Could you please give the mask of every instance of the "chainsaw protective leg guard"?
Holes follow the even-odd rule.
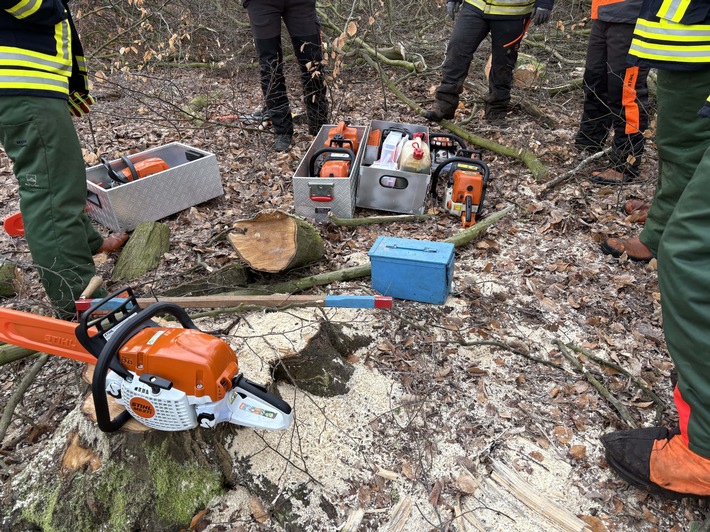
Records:
[[[71,119],[66,100],[49,97],[5,96],[0,98],[0,140],[8,156],[14,162],[14,171],[19,183],[20,206],[27,241],[33,261],[38,269],[41,281],[50,299],[61,311],[74,312],[74,302],[96,272],[91,252],[102,244],[103,238],[94,228],[84,211],[86,203],[86,173],[80,145]],[[101,290],[95,295],[105,295],[106,291]]]
[[[283,55],[280,36],[267,39],[255,39],[260,66],[260,82],[265,101],[274,130],[277,135],[281,134],[292,136],[294,131],[293,122],[283,70]]]
[[[696,170],[710,144],[710,120],[698,118],[697,113],[707,99],[707,89],[710,85],[710,69],[686,72],[659,70],[657,94],[658,104],[658,115],[656,139],[659,163],[659,172],[655,192],[644,228],[639,238],[654,254],[659,255],[659,243],[668,223],[669,219],[676,209],[678,201],[691,179],[698,174]]]
[[[443,114],[453,116],[458,104],[473,56],[480,44],[490,31],[489,22],[483,18],[481,11],[464,2],[447,46],[446,56],[443,68],[442,80],[435,93],[436,105]]]
[[[675,403],[678,410],[681,436],[691,451],[710,459],[710,355],[710,275],[710,178],[710,120],[694,117],[693,123],[685,122],[686,134],[679,130],[673,134],[672,140],[686,147],[685,152],[694,155],[697,130],[704,128],[706,135],[703,153],[681,194],[662,234],[658,251],[658,273],[664,329],[668,350],[678,370]],[[674,83],[670,86],[680,93],[679,87],[687,87],[688,80],[682,81],[676,77],[679,73],[673,73]],[[658,131],[659,152],[666,133],[659,124]],[[710,80],[710,70],[702,74],[706,91]],[[703,105],[704,97],[696,100],[695,112]],[[662,116],[660,107],[663,95],[659,91],[659,121]],[[698,75],[698,72],[686,72],[683,76]],[[659,89],[661,74],[667,72],[659,70]]]
[[[526,25],[527,18],[511,17],[493,19],[489,21],[492,43],[491,48],[492,52],[491,67],[489,75],[489,93],[484,97],[485,107],[485,118],[490,119],[503,118],[507,114],[513,78],[513,72],[518,56],[518,50]]]
[[[300,67],[309,132],[312,135],[316,135],[324,124],[328,123],[328,110],[327,92],[322,65],[323,58],[320,33],[304,37],[292,36],[294,51]]]

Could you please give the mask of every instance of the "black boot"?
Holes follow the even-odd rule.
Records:
[[[437,102],[432,109],[428,110],[424,113],[424,117],[429,120],[435,122],[439,122],[445,119],[450,120],[454,118],[455,114],[455,109],[448,106],[444,106],[439,102]]]

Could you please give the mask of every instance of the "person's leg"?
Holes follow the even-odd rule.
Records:
[[[659,163],[659,172],[656,189],[644,228],[640,235],[640,241],[656,255],[661,237],[681,195],[703,156],[710,143],[710,130],[705,121],[698,120],[697,113],[705,102],[710,81],[710,70],[689,72],[675,72],[659,70],[657,94],[658,104],[658,114],[656,140]]]
[[[321,43],[320,24],[316,12],[316,0],[289,0],[283,18],[292,41],[295,54],[301,70],[301,79],[303,88],[309,131],[310,135],[316,135],[322,126],[328,122],[328,114],[329,110],[323,68],[323,56]]]
[[[660,240],[658,255],[658,271],[664,332],[669,353],[677,369],[677,381],[674,397],[679,417],[679,427],[671,430],[656,427],[615,432],[602,437],[607,460],[620,476],[633,485],[667,497],[678,498],[685,495],[710,496],[710,356],[710,275],[710,146],[706,145],[704,155],[679,198]],[[710,132],[710,120],[697,118],[694,122],[701,122]]]
[[[88,221],[84,212],[86,201],[86,173],[80,145],[65,101],[61,99],[17,96],[0,98],[0,139],[14,165],[14,171],[19,183],[20,204],[27,242],[34,262],[38,268],[41,281],[49,297],[58,308],[69,312],[73,312],[73,303],[95,273],[91,246],[104,240]]]
[[[578,133],[575,138],[575,147],[580,150],[590,149],[594,151],[602,151],[612,123],[612,116],[608,106],[607,75],[608,51],[607,34],[608,24],[594,19],[592,23],[588,44],[583,81],[584,99],[583,112]]]
[[[513,71],[517,60],[519,45],[528,19],[511,17],[506,19],[489,20],[492,43],[492,55],[491,68],[489,74],[489,91],[485,98],[485,117],[493,120],[506,117],[508,109],[513,77]]]
[[[474,54],[480,44],[489,32],[489,26],[480,13],[465,2],[458,16],[448,44],[443,70],[442,80],[436,91],[435,97],[436,101],[434,109],[425,114],[426,118],[437,121],[453,118],[459,102],[459,97],[463,90],[464,83]]]
[[[285,0],[260,0],[248,2],[247,9],[252,33],[257,51],[260,67],[260,82],[266,105],[276,134],[291,137],[294,131],[283,68],[283,53],[281,43],[281,19],[284,8]]]
[[[645,141],[644,132],[648,127],[648,94],[647,83],[648,69],[628,65],[626,59],[633,35],[634,24],[609,24],[607,33],[609,70],[608,75],[608,101],[611,112],[614,135],[610,157],[611,167],[628,178],[637,178]]]

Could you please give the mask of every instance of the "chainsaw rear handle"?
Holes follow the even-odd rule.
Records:
[[[315,173],[315,167],[319,156],[329,153],[340,153],[348,155],[350,161],[351,167],[355,160],[355,156],[354,152],[350,149],[346,148],[339,148],[327,147],[316,150],[311,157],[309,164],[309,175],[315,178],[318,174]]]
[[[101,157],[100,161],[105,168],[107,169],[108,177],[112,180],[122,184],[126,184],[130,182],[121,172],[116,172],[114,168],[111,165],[109,161],[105,157]]]
[[[436,192],[439,176],[442,170],[451,164],[452,167],[449,171],[449,176],[452,176],[455,168],[459,163],[476,166],[481,170],[483,182],[483,189],[479,206],[479,212],[484,200],[490,173],[488,166],[482,160],[456,156],[448,159],[439,164],[432,174],[430,194],[436,198],[438,198]]]
[[[163,302],[152,305],[146,309],[140,309],[130,321],[123,321],[121,326],[109,337],[98,356],[97,362],[95,367],[91,386],[97,420],[100,429],[105,432],[114,432],[122,427],[133,416],[126,410],[111,420],[106,391],[106,378],[109,369],[113,369],[114,362],[123,369],[126,376],[119,373],[123,378],[132,378],[132,376],[120,363],[117,356],[122,346],[139,331],[147,327],[156,326],[150,319],[159,314],[169,314],[173,316],[186,328],[199,330],[189,317],[185,310],[173,303]],[[108,298],[115,297],[116,293]]]
[[[341,136],[336,135],[336,136],[329,140],[329,147],[334,148],[341,148],[345,147],[345,144],[348,144],[350,150],[354,151],[354,144],[352,140]]]

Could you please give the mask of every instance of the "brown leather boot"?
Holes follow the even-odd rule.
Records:
[[[602,251],[617,258],[626,253],[630,260],[642,262],[648,262],[655,256],[647,246],[641,242],[638,237],[624,239],[610,238],[605,240],[601,245]]]
[[[662,496],[675,499],[689,496],[702,497],[710,497],[710,460],[691,451],[678,429],[671,430],[653,427],[615,432],[602,436],[601,440],[606,450],[606,459],[610,466],[625,480],[632,485]]]
[[[629,215],[630,221],[640,223],[645,223],[651,205],[639,199],[634,199],[632,198],[627,201],[624,207],[624,211]]]
[[[124,232],[118,232],[110,235],[104,239],[102,244],[96,251],[96,253],[107,252],[112,252],[118,249],[123,246],[128,239],[128,234]]]

